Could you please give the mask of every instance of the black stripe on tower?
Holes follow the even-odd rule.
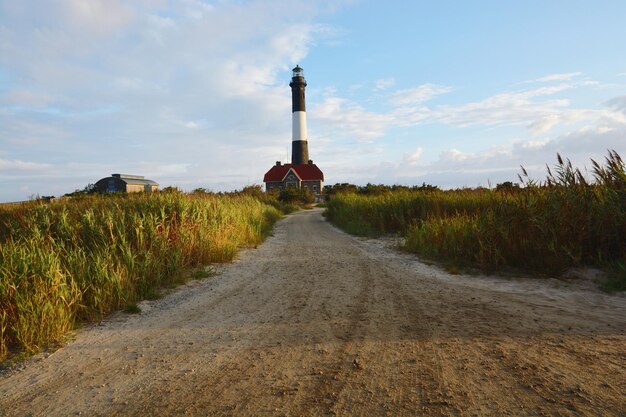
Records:
[[[305,88],[307,84],[303,77],[298,76],[294,76],[289,84],[292,89],[292,112],[302,111],[306,111],[305,106]]]
[[[308,142],[300,140],[298,141],[292,141],[292,164],[296,165],[303,164],[307,164],[309,159],[308,148]]]

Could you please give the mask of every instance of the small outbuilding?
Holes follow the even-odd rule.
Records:
[[[123,174],[113,174],[109,177],[103,178],[96,182],[95,186],[97,191],[101,193],[105,193],[124,192],[128,193],[135,192],[150,192],[158,190],[159,184],[154,181],[147,179],[143,176]]]

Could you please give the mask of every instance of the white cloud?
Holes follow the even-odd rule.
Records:
[[[523,165],[533,179],[543,181],[546,176],[546,165],[555,165],[557,152],[564,158],[569,158],[575,167],[579,167],[590,178],[591,159],[602,162],[609,150],[615,150],[622,155],[626,155],[626,112],[602,109],[581,109],[559,115],[558,123],[565,123],[560,118],[565,119],[573,114],[572,119],[582,118],[588,123],[552,137],[546,136],[540,139],[512,138],[500,144],[479,149],[469,143],[466,149],[451,147],[443,151],[433,160],[424,160],[423,155],[428,148],[424,146],[404,154],[396,160],[344,167],[337,170],[340,175],[337,181],[342,182],[348,180],[362,185],[366,182],[415,185],[424,182],[446,188],[485,186],[492,186],[505,181],[518,181],[517,176],[521,171],[520,166]],[[621,109],[623,104],[623,96],[608,101],[607,105],[615,109]],[[540,121],[535,128],[539,129],[541,123],[554,124],[557,120]]]
[[[549,141],[549,139],[546,139],[542,140],[532,140],[521,143],[521,147],[525,149],[537,149],[545,147],[546,145]],[[522,141],[516,140],[515,140],[511,143],[519,143]]]
[[[156,177],[164,177],[175,175],[188,174],[191,164],[187,163],[179,163],[161,164],[150,162],[140,162],[136,164],[136,169],[142,172],[148,172],[152,175]]]
[[[374,84],[375,84],[374,89],[375,92],[382,91],[386,90],[395,85],[395,79],[393,78],[390,78],[386,79],[380,79],[376,80]]]
[[[188,8],[186,11],[186,15],[194,19],[202,19],[206,14],[211,13],[215,10],[215,6],[210,4],[205,3],[204,1],[198,0],[187,0]]]
[[[5,98],[6,102],[14,105],[31,107],[34,108],[38,108],[45,107],[50,104],[56,101],[53,97],[47,94],[26,90],[13,90],[7,94]]]
[[[451,87],[432,84],[424,84],[417,87],[397,91],[390,95],[390,99],[393,104],[400,106],[422,103],[430,100],[438,96],[452,91]]]
[[[460,127],[467,127],[480,125],[487,126],[527,126],[532,134],[540,134],[548,132],[559,123],[571,123],[593,118],[608,112],[585,109],[569,109],[571,103],[569,99],[555,98],[545,99],[545,97],[574,88],[571,84],[560,84],[554,86],[542,87],[534,89],[501,93],[476,102],[472,102],[456,106],[440,106],[435,109],[432,118],[438,121]]]
[[[310,113],[313,121],[318,124],[323,136],[325,130],[334,130],[340,136],[354,140],[368,142],[384,136],[389,128],[396,126],[405,126],[414,124],[432,117],[434,113],[429,109],[418,104],[427,101],[439,95],[452,91],[451,87],[440,86],[432,84],[425,84],[414,88],[397,91],[390,94],[390,100],[396,106],[388,111],[369,111],[359,104],[351,100],[337,96],[337,88],[329,87],[324,90],[324,101],[312,107]],[[377,81],[385,87],[392,83]]]
[[[359,184],[369,182],[391,184],[418,185],[424,182],[444,188],[491,186],[507,181],[518,182],[518,174],[522,172],[520,166],[524,166],[531,178],[543,182],[546,177],[546,165],[552,166],[556,164],[556,153],[571,160],[574,165],[590,178],[591,157],[599,162],[603,161],[608,149],[614,149],[622,155],[626,155],[626,146],[623,142],[623,138],[626,134],[626,125],[611,131],[600,129],[581,129],[554,139],[543,141],[523,141],[513,140],[504,145],[500,145],[474,152],[463,151],[458,149],[449,149],[441,153],[434,162],[422,164],[418,163],[410,164],[406,155],[396,162],[380,162],[372,165],[343,167],[337,170],[340,175],[336,182],[350,181]]]
[[[313,106],[310,112],[312,120],[322,132],[326,129],[334,131],[338,134],[353,140],[362,141],[371,141],[384,135],[387,128],[394,124],[394,118],[391,114],[378,113],[365,110],[363,107],[347,99],[335,97],[326,97],[322,103]]]
[[[568,81],[581,76],[584,73],[580,72],[571,72],[569,73],[559,73],[547,75],[533,80],[530,80],[523,82],[526,83],[551,82],[556,81]]]
[[[452,87],[424,84],[417,87],[394,92],[390,94],[391,103],[395,106],[386,111],[370,111],[354,101],[337,96],[337,88],[326,88],[324,101],[312,109],[311,113],[315,124],[335,131],[339,135],[362,141],[370,141],[383,138],[390,128],[400,126],[406,127],[421,124],[441,124],[464,128],[481,126],[486,127],[498,127],[525,126],[531,136],[542,136],[554,131],[557,127],[572,126],[583,123],[609,124],[626,120],[626,112],[614,111],[626,107],[626,101],[619,97],[606,104],[613,109],[572,108],[571,100],[558,97],[559,93],[569,91],[579,87],[581,83],[557,83],[557,84],[496,94],[478,101],[470,102],[454,106],[444,105],[429,107],[423,103],[438,95],[453,91]],[[577,72],[544,77],[553,80],[558,80],[576,76]]]
[[[548,132],[561,121],[560,115],[553,114],[544,116],[540,119],[532,122],[527,126],[532,135],[536,135],[543,134]]]
[[[185,127],[189,129],[197,129],[199,126],[199,124],[193,121],[187,121],[182,123],[184,127]]]
[[[559,113],[546,115],[528,124],[527,127],[530,134],[534,136],[542,135],[548,133],[553,130],[553,128],[559,125],[565,126],[574,124],[585,121],[597,121],[603,118],[615,120],[617,118],[621,118],[618,113],[608,110],[584,109],[568,109]]]
[[[135,13],[129,2],[121,0],[92,0],[88,1],[80,0],[66,0],[59,3],[56,9],[63,18],[65,24],[73,25],[82,31],[87,31],[99,34],[109,34],[120,28],[131,24],[135,17]]]
[[[626,96],[620,96],[609,100],[605,103],[606,105],[626,114]]]
[[[450,149],[443,152],[440,156],[440,161],[445,163],[456,162],[461,162],[466,160],[470,158],[474,158],[476,156],[473,154],[467,153],[460,151],[456,149]]]
[[[407,154],[404,158],[402,163],[411,166],[415,166],[419,162],[424,150],[422,147],[418,147],[412,152]]]
[[[45,170],[51,168],[50,164],[31,162],[24,161],[18,160],[14,160],[0,159],[0,173],[10,174],[16,171],[21,172],[36,171],[40,171]]]
[[[378,114],[380,120],[388,124],[377,131],[382,131],[391,126],[408,126],[417,124],[432,123],[446,124],[462,128],[478,126],[526,126],[531,135],[540,135],[548,133],[558,126],[593,120],[603,117],[610,119],[620,117],[615,111],[590,109],[572,109],[570,100],[553,96],[574,89],[582,85],[581,83],[561,83],[540,87],[496,94],[481,100],[457,105],[443,105],[429,107],[423,103],[439,95],[453,91],[452,87],[438,86],[431,84],[426,84],[413,88],[397,91],[389,96],[394,107],[391,111]],[[575,73],[545,77],[556,80],[575,76]],[[614,108],[622,105],[617,100],[611,104]]]

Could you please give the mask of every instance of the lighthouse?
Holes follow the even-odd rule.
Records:
[[[294,69],[290,85],[292,92],[292,165],[307,164],[309,159],[308,149],[306,116],[305,95],[305,88],[307,85],[304,75],[303,69],[297,65]]]
[[[266,173],[263,180],[266,186],[266,191],[278,192],[291,188],[305,190],[315,196],[316,201],[321,201],[324,176],[323,172],[309,159],[305,99],[305,91],[306,83],[303,69],[298,65],[292,71],[290,86],[292,90],[292,162],[283,164],[279,161],[271,168]]]

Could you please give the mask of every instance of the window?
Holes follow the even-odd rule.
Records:
[[[115,180],[111,178],[111,179],[108,180],[107,192],[112,193],[116,191],[115,182]]]

